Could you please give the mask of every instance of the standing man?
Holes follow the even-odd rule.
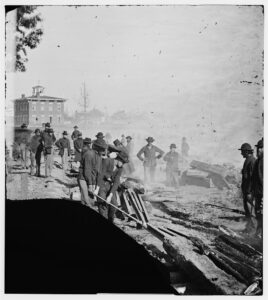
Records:
[[[94,193],[104,199],[109,203],[111,203],[116,206],[117,205],[116,192],[120,183],[120,178],[122,174],[123,169],[123,165],[128,162],[128,158],[126,152],[121,151],[117,155],[115,159],[108,158],[104,159],[107,162],[102,164],[102,170],[98,179],[98,185]],[[99,213],[107,219],[113,223],[116,209],[98,198]]]
[[[113,142],[114,146],[120,151],[125,151],[123,152],[127,153],[127,149],[126,148],[122,143],[123,142],[121,142],[117,139],[114,141]]]
[[[63,134],[63,138],[60,139],[54,144],[60,149],[59,154],[61,156],[62,160],[62,167],[64,171],[67,170],[68,164],[68,158],[70,155],[71,150],[70,146],[70,142],[67,136],[69,136],[68,135],[67,131],[64,131]]]
[[[179,155],[177,151],[176,153],[176,146],[175,144],[171,144],[170,147],[170,151],[167,153],[166,154],[163,159],[166,161],[166,182],[167,186],[171,186],[177,188],[179,185],[179,180],[178,176],[179,168]]]
[[[43,134],[44,153],[45,163],[45,177],[50,177],[52,172],[53,164],[53,146],[54,142],[53,135],[53,130],[52,128],[48,128],[47,132],[44,136]]]
[[[29,155],[29,142],[27,130],[27,126],[24,122],[21,126],[21,134],[20,133],[21,139],[19,145],[20,152],[20,156],[22,163],[24,169],[28,169],[29,167],[29,159],[28,161]]]
[[[154,182],[155,176],[156,165],[157,165],[156,159],[160,159],[163,155],[164,153],[165,152],[160,149],[152,144],[154,141],[153,137],[149,137],[145,140],[147,141],[147,145],[142,148],[141,149],[138,153],[137,156],[142,162],[143,160],[144,170],[144,179],[145,183]],[[157,155],[156,157],[156,153],[160,153]],[[143,153],[144,157],[141,157]]]
[[[183,137],[182,140],[181,149],[181,153],[183,158],[187,158],[189,156],[189,152],[190,148],[188,143],[187,142],[186,137]]]
[[[72,133],[71,138],[74,142],[78,137],[79,131],[78,128],[78,127],[76,124],[74,127],[74,131]]]
[[[36,165],[36,171],[35,175],[39,177],[40,176],[40,172],[41,154],[43,146],[42,141],[40,129],[36,129],[35,131],[35,135],[31,138],[29,147],[30,151],[30,158],[31,162],[30,169],[30,174],[33,175],[34,175],[34,170]]]
[[[252,190],[253,196],[255,200],[255,213],[257,221],[257,226],[256,235],[260,237],[264,236],[263,235],[262,233],[263,229],[263,139],[262,139],[258,141],[257,145],[255,145],[257,149],[257,159],[255,162],[253,170],[252,179]]]
[[[101,170],[102,156],[106,149],[108,145],[103,141],[95,141],[92,147],[92,151],[90,148],[91,140],[87,138],[84,141],[84,149],[80,166],[79,170],[78,183],[80,188],[81,194],[81,203],[93,208],[94,200],[93,193],[96,189],[97,180],[97,176],[99,176]],[[97,193],[99,189],[95,192]],[[90,197],[89,193],[90,191]]]
[[[125,146],[128,155],[129,163],[125,164],[124,167],[125,171],[127,175],[131,175],[135,170],[134,163],[133,164],[134,147],[133,141],[131,136],[127,136],[126,139],[127,143],[126,148]]]
[[[241,151],[241,154],[243,158],[245,158],[242,171],[241,170],[242,175],[242,179],[241,188],[243,196],[243,202],[246,218],[250,219],[251,215],[250,211],[249,210],[248,203],[252,204],[253,199],[252,194],[252,178],[253,168],[255,161],[255,159],[253,155],[253,149],[252,149],[250,144],[246,143],[244,143],[239,150]]]
[[[74,142],[75,156],[74,161],[80,163],[80,162],[82,158],[83,142],[82,134],[80,131],[78,134],[78,137]]]

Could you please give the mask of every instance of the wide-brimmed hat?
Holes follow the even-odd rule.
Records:
[[[50,129],[50,123],[48,121],[46,124],[45,122],[45,127],[49,127]]]
[[[76,124],[73,128],[77,129],[78,127]]]
[[[120,151],[117,155],[116,159],[122,162],[123,163],[127,163],[129,162],[127,153],[123,152],[125,151]]]
[[[246,151],[253,151],[253,150],[250,144],[248,143],[244,143],[240,146],[242,147],[237,150]]]
[[[98,132],[96,136],[98,138],[104,138],[104,136],[102,132]]]
[[[126,139],[132,139],[132,137],[131,136],[127,136]]]
[[[154,142],[155,141],[153,137],[149,137],[145,140],[148,142]]]
[[[68,135],[67,131],[63,131],[62,135],[63,134],[64,135]]]
[[[263,148],[263,137],[262,139],[258,141],[257,145],[254,146],[258,148]]]
[[[92,147],[94,148],[92,149],[99,150],[103,150],[107,149],[107,145],[105,141],[101,139],[96,139],[93,143]]]
[[[83,141],[84,144],[91,144],[91,142],[92,142],[90,138],[85,138]]]
[[[36,132],[34,133],[41,132],[39,128],[37,128],[37,130],[36,128],[34,132]]]
[[[170,145],[170,149],[173,148],[178,148],[175,146],[177,145],[173,143]]]
[[[113,140],[113,144],[116,146],[119,146],[121,143],[117,138],[114,142]]]

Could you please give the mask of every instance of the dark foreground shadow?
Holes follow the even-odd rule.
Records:
[[[174,293],[169,284],[169,275],[164,266],[150,256],[141,246],[119,229],[111,224],[94,211],[77,203],[66,200],[46,200],[6,201],[5,271],[5,293],[76,293],[80,294],[97,293]]]

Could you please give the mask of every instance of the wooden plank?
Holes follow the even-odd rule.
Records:
[[[150,218],[146,208],[144,204],[143,200],[140,194],[137,194],[137,196],[143,209],[144,214],[146,218],[146,221],[149,222]]]
[[[134,209],[136,215],[138,219],[144,223],[145,224],[146,222],[142,213],[139,209],[137,204],[135,200],[135,198],[134,200],[131,194],[131,191],[130,193],[128,189],[128,198],[130,199],[132,206]]]
[[[130,207],[129,202],[126,196],[126,193],[124,192],[123,191],[122,196],[124,201],[124,205],[126,209],[127,213],[132,214],[133,212],[132,208]]]
[[[142,212],[142,208],[139,202],[136,198],[136,194],[132,189],[128,189],[129,193],[131,193],[131,197],[135,199],[137,201],[135,201],[137,205],[140,212]]]

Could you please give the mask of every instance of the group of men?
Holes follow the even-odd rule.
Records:
[[[257,160],[254,156],[254,151],[249,143],[245,143],[238,149],[245,160],[243,165],[242,174],[242,181],[241,188],[243,196],[243,201],[245,213],[246,216],[251,223],[252,210],[255,206],[255,214],[257,222],[257,228],[256,233],[258,236],[262,236],[263,222],[263,146],[263,138],[255,145],[256,149]]]
[[[170,151],[164,155],[164,151],[157,147],[158,146],[153,145],[154,141],[155,141],[153,137],[148,137],[146,140],[148,144],[141,148],[139,152],[137,153],[137,157],[143,162],[144,170],[144,183],[153,183],[155,180],[155,175],[157,163],[157,160],[163,157],[163,159],[166,163],[166,184],[173,187],[177,188],[179,185],[179,162],[183,162],[187,158],[189,154],[189,149],[190,149],[185,137],[184,136],[182,140],[181,155],[176,151],[176,144],[172,143],[170,146]]]

